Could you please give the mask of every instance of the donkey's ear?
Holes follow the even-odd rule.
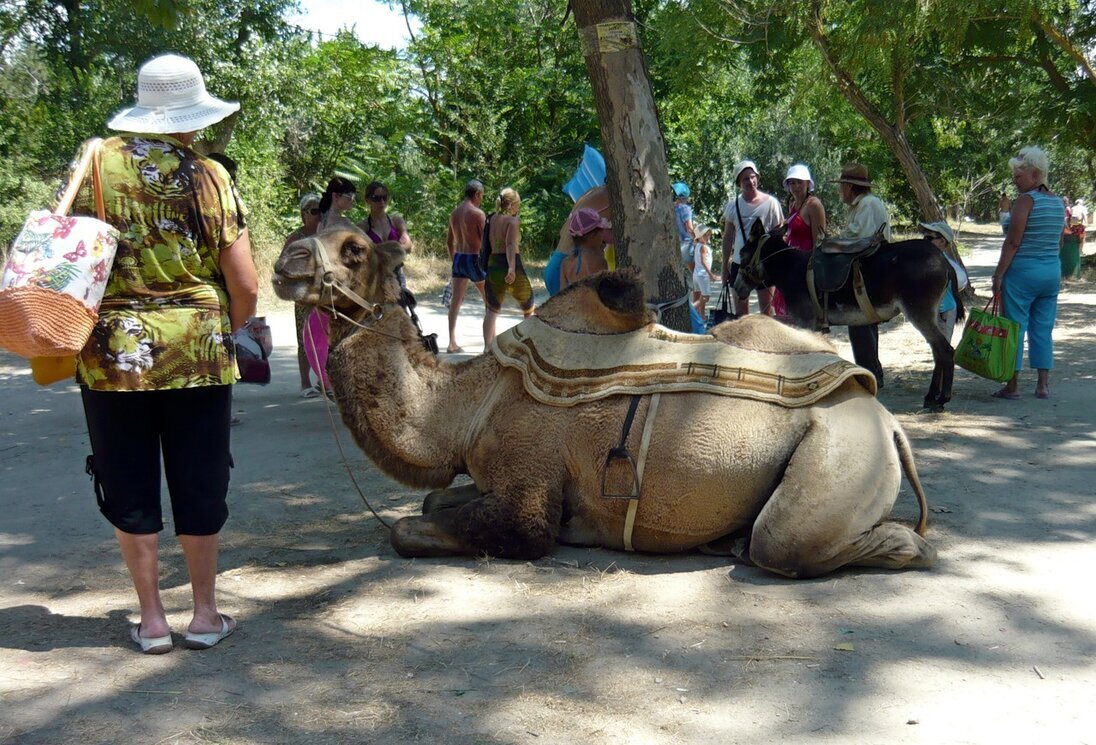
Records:
[[[771,235],[779,239],[783,239],[787,232],[788,228],[787,222],[783,223],[770,233]]]
[[[750,238],[757,240],[765,233],[765,228],[760,219],[755,219],[750,228]]]

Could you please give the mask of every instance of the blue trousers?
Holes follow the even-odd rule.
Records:
[[[1055,321],[1061,274],[1060,262],[1056,256],[1053,261],[1015,256],[1004,276],[1002,298],[1004,315],[1020,324],[1020,338],[1015,365],[1017,371],[1022,369],[1025,334],[1027,338],[1029,364],[1032,369],[1051,369],[1053,365],[1053,353],[1052,332]]]

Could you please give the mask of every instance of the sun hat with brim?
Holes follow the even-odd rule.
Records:
[[[208,94],[201,71],[192,60],[178,55],[168,54],[150,59],[138,71],[138,93],[136,105],[118,112],[107,125],[110,129],[128,132],[159,134],[190,132],[197,131],[220,121],[239,110],[239,103],[223,101]]]
[[[687,184],[681,181],[673,183],[672,188],[676,198],[689,198],[691,195],[691,191]]]
[[[931,222],[933,223],[920,222],[920,227],[927,231],[937,233],[944,237],[949,245],[955,244],[954,234],[949,225],[945,222]]]
[[[794,164],[787,171],[783,184],[786,189],[788,186],[788,181],[794,179],[808,182],[808,189],[813,190],[815,186],[814,182],[808,167],[803,164]]]
[[[706,225],[700,225],[695,228],[694,231],[695,238],[698,240],[702,238],[707,234],[711,234],[713,232],[712,228]]]
[[[611,223],[602,217],[596,210],[589,208],[579,208],[572,212],[568,221],[568,231],[572,237],[582,237],[600,229],[611,229]]]
[[[868,188],[872,188],[873,184],[869,177],[868,169],[860,163],[850,163],[843,167],[840,178],[830,182],[833,183],[846,183]]]
[[[760,173],[755,163],[750,160],[744,160],[739,162],[734,166],[733,177],[733,182],[737,187],[739,178],[743,171],[748,168],[751,169],[760,177]]]

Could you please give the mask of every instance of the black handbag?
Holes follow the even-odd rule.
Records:
[[[731,286],[729,282],[725,281],[722,285],[721,291],[716,304],[709,312],[708,326],[710,328],[729,320],[733,320],[738,317],[735,312],[733,294]]]

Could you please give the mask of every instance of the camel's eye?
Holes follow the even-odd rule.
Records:
[[[347,241],[343,247],[343,254],[345,258],[357,260],[361,259],[366,253],[366,247],[359,243],[352,241]]]

